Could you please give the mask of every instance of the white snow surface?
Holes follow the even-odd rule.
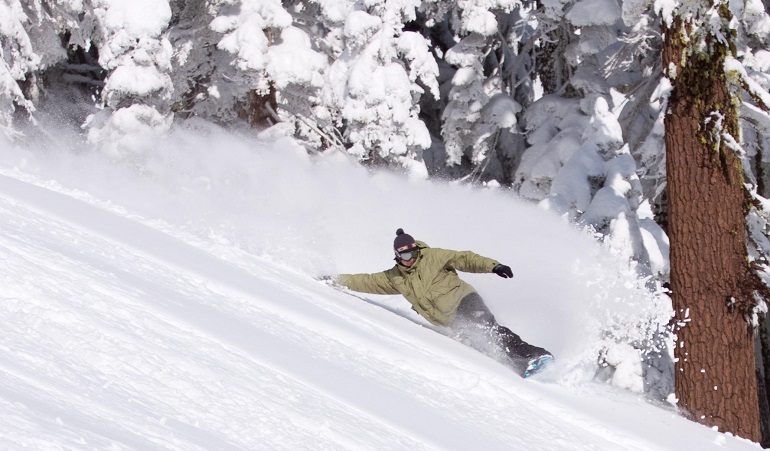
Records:
[[[112,163],[98,152],[69,150],[65,133],[52,134],[57,144],[35,149],[0,145],[0,449],[237,449],[658,450],[760,449],[757,445],[682,419],[670,405],[656,405],[633,392],[591,380],[602,331],[660,313],[623,261],[555,216],[499,190],[477,190],[365,170],[339,153],[310,158],[294,145],[258,143],[207,129],[176,131],[158,142],[156,151],[142,161]],[[392,240],[398,226],[432,246],[475,251],[509,264],[516,275],[511,281],[486,274],[463,275],[483,295],[500,322],[555,353],[557,366],[541,378],[523,380],[499,363],[444,336],[414,314],[401,297],[344,294],[314,280],[312,276],[339,272],[384,270],[391,265]],[[623,344],[608,356],[617,359],[633,350]]]

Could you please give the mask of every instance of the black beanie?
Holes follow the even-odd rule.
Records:
[[[412,247],[411,246],[415,245],[415,241],[413,237],[408,234],[407,235],[401,227],[396,232],[396,237],[394,241],[394,250],[397,250],[406,246]]]

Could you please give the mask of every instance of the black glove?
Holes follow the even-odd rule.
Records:
[[[497,264],[492,270],[492,272],[493,272],[499,276],[505,278],[513,278],[513,273],[510,267],[506,265],[501,264]]]

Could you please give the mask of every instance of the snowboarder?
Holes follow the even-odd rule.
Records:
[[[457,271],[480,273],[494,273],[503,278],[513,278],[511,267],[469,251],[457,251],[433,248],[398,229],[394,243],[396,266],[385,271],[371,274],[342,274],[320,278],[354,291],[375,294],[402,294],[412,305],[412,309],[433,324],[447,327],[460,339],[479,335],[502,351],[510,360],[512,365],[525,377],[536,373],[553,360],[553,356],[545,349],[529,344],[509,329],[499,324],[482,299],[472,286],[459,278]],[[482,347],[469,343],[476,348]]]

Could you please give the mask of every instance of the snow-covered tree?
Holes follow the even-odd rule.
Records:
[[[419,100],[425,89],[438,98],[437,66],[428,50],[428,43],[420,34],[404,30],[404,23],[415,20],[417,1],[372,1],[352,3],[345,16],[341,31],[341,51],[327,72],[321,105],[315,110],[341,131],[348,152],[362,161],[409,166],[411,161],[421,161],[421,152],[431,144],[427,128],[419,118]]]
[[[0,63],[0,130],[5,136],[10,137],[15,133],[12,126],[14,112],[17,107],[25,109],[29,114],[34,108],[32,102],[25,98],[19,83],[25,79],[28,73],[37,69],[39,58],[32,49],[31,40],[25,28],[25,23],[30,19],[24,12],[20,1],[0,3],[0,32],[0,55],[2,59]]]
[[[654,220],[654,207],[661,193],[662,163],[662,120],[659,101],[652,99],[659,82],[654,76],[660,64],[650,46],[659,42],[659,34],[648,29],[656,24],[653,14],[641,5],[611,0],[585,0],[577,2],[545,2],[541,17],[543,24],[541,50],[563,50],[563,54],[539,54],[539,59],[550,59],[537,67],[546,95],[525,111],[528,146],[514,180],[514,186],[522,196],[537,201],[577,223],[590,227],[621,252],[637,261],[640,274],[667,274],[667,243],[664,233]],[[560,42],[552,42],[560,36],[566,37]],[[640,170],[639,161],[647,164]]]
[[[516,115],[522,108],[500,85],[500,79],[487,80],[479,56],[484,54],[487,39],[477,34],[471,34],[449,50],[446,54],[445,60],[457,68],[451,81],[452,87],[449,93],[449,101],[444,111],[443,134],[448,165],[460,165],[463,157],[467,155],[472,165],[477,166],[485,160],[489,152],[494,150],[498,129],[513,129],[517,123]]]
[[[520,112],[534,99],[533,82],[533,55],[535,36],[532,20],[534,5],[513,1],[465,2],[439,1],[423,3],[421,10],[425,17],[423,33],[431,38],[433,50],[440,63],[441,99],[427,104],[427,109],[440,112],[432,117],[427,117],[429,128],[434,135],[434,144],[429,157],[432,172],[442,176],[477,181],[495,180],[505,184],[510,183],[524,145],[519,132]]]
[[[90,116],[85,125],[88,130],[88,139],[109,156],[116,159],[133,158],[141,154],[155,140],[154,136],[168,130],[173,119],[170,109],[173,86],[169,75],[173,50],[170,43],[164,34],[171,18],[171,10],[168,0],[142,0],[133,2],[115,1],[95,1],[81,22],[81,29],[90,31],[90,41],[84,44],[98,46],[100,66],[109,72],[101,94],[102,110]]]
[[[81,1],[62,1],[54,2],[42,0],[21,1],[17,0],[9,0],[0,3],[0,72],[0,130],[6,137],[19,137],[20,127],[13,124],[14,117],[32,119],[32,115],[41,99],[41,74],[67,57],[65,49],[61,42],[61,32],[77,27],[77,18],[82,9]]]
[[[292,18],[279,1],[231,0],[219,0],[212,2],[212,8],[216,11],[216,17],[208,26],[222,37],[216,44],[217,49],[229,53],[233,59],[229,63],[216,68],[216,79],[209,88],[209,96],[224,96],[217,103],[224,106],[244,118],[254,125],[263,127],[277,122],[275,85],[268,75],[269,53],[270,46],[276,41],[281,31],[291,26]]]
[[[183,2],[175,15],[175,22],[170,32],[171,39],[177,51],[173,62],[175,69],[172,75],[176,88],[174,111],[183,118],[197,116],[226,125],[242,120],[260,129],[282,122],[290,127],[281,133],[294,133],[314,147],[322,147],[322,143],[316,139],[319,119],[312,116],[311,107],[316,104],[323,77],[322,73],[328,65],[326,55],[316,51],[318,37],[309,35],[315,28],[304,21],[306,7],[303,2],[283,5],[279,2],[237,1]]]

